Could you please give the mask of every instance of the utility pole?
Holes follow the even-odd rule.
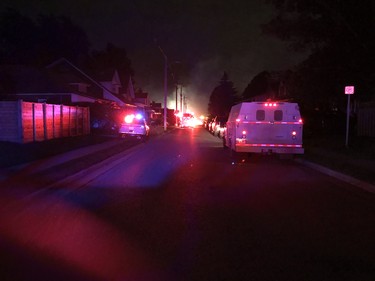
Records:
[[[177,128],[178,124],[178,118],[177,114],[178,108],[178,85],[176,82],[176,87],[175,91],[176,89],[175,96],[176,100],[175,109],[175,115],[176,123],[175,125]]]
[[[183,100],[182,95],[182,83],[180,86],[180,111],[182,114],[183,110],[183,101],[182,98]]]
[[[177,113],[178,109],[178,85],[176,82],[175,95],[176,98],[175,103],[175,110]]]
[[[188,97],[184,96],[184,113],[188,112],[187,111],[187,98]]]
[[[168,71],[168,59],[166,55],[160,46],[157,46],[164,57],[165,61],[164,70],[164,131],[167,131],[167,90],[168,92],[167,88],[168,78],[167,79]]]

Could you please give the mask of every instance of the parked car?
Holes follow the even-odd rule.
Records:
[[[219,137],[219,138],[223,137],[223,133],[226,126],[226,123],[227,119],[225,118],[217,118],[212,132],[213,134],[214,135]]]
[[[149,135],[150,128],[147,124],[145,119],[144,118],[141,114],[129,114],[131,115],[126,115],[124,118],[124,122],[121,123],[119,130],[119,136],[123,138],[130,137],[128,138],[133,137],[138,139],[145,140]]]
[[[213,133],[216,125],[216,121],[217,117],[216,117],[212,119],[211,119],[209,123],[208,124],[208,131],[211,133]]]

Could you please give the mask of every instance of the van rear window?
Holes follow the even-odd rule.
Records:
[[[265,111],[263,110],[257,110],[256,113],[256,119],[257,121],[261,121],[265,120]]]
[[[275,110],[274,113],[274,120],[277,121],[282,121],[283,119],[283,111],[281,110]]]

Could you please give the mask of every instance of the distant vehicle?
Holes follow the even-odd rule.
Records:
[[[212,130],[212,134],[218,136],[220,138],[222,138],[226,125],[227,118],[216,118],[216,120],[214,126]]]
[[[214,129],[216,125],[217,116],[216,116],[210,120],[208,124],[208,127],[207,128],[210,133],[213,133],[214,131]]]
[[[145,139],[149,136],[149,131],[150,129],[146,122],[144,118],[141,114],[129,114],[124,117],[124,122],[121,123],[119,130],[119,136],[123,138],[129,137],[133,137],[135,138],[144,140]]]
[[[266,153],[287,154],[291,155],[296,154],[303,154],[304,150],[302,146],[302,137],[303,125],[300,113],[298,103],[280,102],[244,102],[233,106],[226,124],[227,126],[223,140],[224,147],[229,147],[234,153]]]
[[[181,121],[180,125],[182,128],[187,127],[195,127],[196,125],[196,121],[194,116],[190,113],[183,113],[182,118],[181,116]]]

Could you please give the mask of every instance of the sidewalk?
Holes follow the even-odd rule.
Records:
[[[39,176],[43,174],[49,174],[48,182],[55,180],[59,177],[63,177],[84,169],[101,161],[111,156],[137,145],[140,141],[134,140],[126,141],[117,137],[112,135],[106,136],[95,136],[75,137],[67,139],[58,139],[47,142],[24,144],[15,144],[7,143],[4,145],[0,146],[0,182],[13,176],[27,178],[33,175]],[[155,137],[164,133],[164,127],[153,127],[150,131],[150,138]]]

